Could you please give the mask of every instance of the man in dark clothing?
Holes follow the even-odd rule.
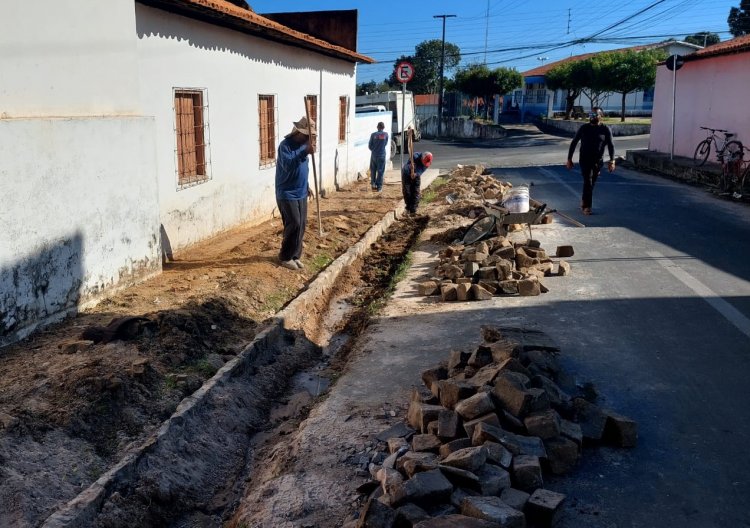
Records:
[[[303,117],[295,123],[292,130],[279,145],[275,177],[275,189],[276,199],[284,227],[282,244],[279,255],[280,264],[285,268],[296,270],[305,268],[300,260],[307,217],[307,199],[309,194],[308,175],[308,154],[315,152],[315,122],[308,124],[307,118]]]
[[[602,167],[605,147],[607,148],[610,160],[608,164],[608,169],[610,173],[615,170],[614,151],[611,132],[607,126],[600,123],[599,113],[593,113],[589,115],[590,121],[580,127],[570,146],[567,158],[566,166],[569,171],[574,167],[572,159],[577,145],[580,140],[581,146],[579,156],[579,163],[583,179],[583,188],[581,206],[583,214],[591,215],[593,189]]]
[[[371,134],[368,147],[371,152],[370,167],[370,171],[371,187],[373,191],[382,192],[383,181],[386,162],[386,154],[389,143],[389,134],[384,131],[385,126],[383,122],[377,123],[377,131]]]
[[[429,152],[420,153],[418,152],[413,155],[413,172],[412,169],[412,163],[408,159],[402,168],[402,191],[407,211],[412,214],[416,213],[417,208],[421,197],[420,191],[421,185],[421,176],[432,163],[433,155]]]

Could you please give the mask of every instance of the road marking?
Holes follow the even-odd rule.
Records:
[[[657,259],[660,264],[676,278],[702,298],[744,334],[750,338],[750,320],[733,306],[722,298],[715,292],[680,267],[670,259],[658,252],[652,251],[647,251],[648,255]]]
[[[539,168],[540,172],[555,180],[574,195],[576,198],[580,198],[580,191],[575,189],[569,184],[566,182],[554,172],[548,169],[544,168]]]

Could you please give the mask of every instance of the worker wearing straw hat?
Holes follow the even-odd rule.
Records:
[[[304,234],[307,218],[307,200],[310,193],[308,183],[308,155],[314,152],[316,147],[316,138],[315,123],[304,117],[293,123],[292,130],[279,145],[276,168],[275,181],[276,202],[283,221],[283,238],[279,255],[280,265],[288,269],[297,270],[304,268],[301,258]]]

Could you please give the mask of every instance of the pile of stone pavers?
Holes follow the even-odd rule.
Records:
[[[595,404],[595,390],[583,394],[559,365],[559,348],[542,332],[527,329],[483,327],[481,344],[471,352],[453,350],[445,363],[421,373],[424,386],[413,390],[406,424],[400,423],[377,435],[378,447],[373,450],[369,471],[374,479],[359,489],[369,494],[356,526],[372,528],[499,528],[552,527],[560,520],[565,495],[544,489],[545,474],[562,475],[574,468],[582,454],[582,446],[603,443],[623,447],[635,447],[637,436],[637,423]]]
[[[467,246],[454,244],[439,252],[440,260],[430,280],[422,281],[418,287],[418,293],[423,296],[440,295],[441,301],[462,301],[491,299],[494,295],[510,295],[535,296],[549,291],[541,281],[546,277],[570,275],[571,265],[564,260],[553,261],[537,240],[530,239],[520,242],[512,242],[506,237],[499,236]],[[574,255],[573,246],[558,246],[554,257],[569,257]]]

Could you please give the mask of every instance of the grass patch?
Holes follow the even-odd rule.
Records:
[[[262,306],[262,310],[265,312],[276,313],[294,296],[294,292],[285,288],[284,289],[278,290],[268,294]]]
[[[206,378],[210,378],[215,374],[218,369],[205,360],[199,360],[195,365],[195,370],[199,373]]]
[[[437,199],[438,195],[438,190],[447,183],[449,179],[447,175],[443,175],[437,177],[432,183],[425,191],[422,195],[421,201],[424,203],[429,203],[433,202]]]
[[[333,257],[326,253],[322,253],[316,255],[310,260],[309,265],[314,273],[317,273],[324,269],[334,261]]]

